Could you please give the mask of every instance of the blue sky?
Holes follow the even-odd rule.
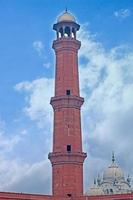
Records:
[[[133,0],[127,0],[48,0],[28,0],[19,1],[1,0],[0,3],[0,153],[0,190],[9,191],[45,193],[50,193],[50,181],[51,167],[47,157],[48,152],[51,151],[52,133],[52,109],[48,102],[53,93],[54,65],[54,53],[51,47],[55,34],[51,27],[55,23],[58,15],[63,12],[66,6],[75,16],[81,27],[78,37],[82,44],[79,54],[80,81],[81,87],[81,93],[85,98],[85,103],[83,107],[82,120],[84,149],[88,152],[88,158],[85,165],[85,184],[85,191],[91,183],[92,179],[109,164],[112,150],[115,151],[122,168],[128,173],[133,174],[132,165],[133,165],[131,151],[133,150],[131,142],[132,138],[133,102],[133,35]],[[98,162],[98,166],[96,170],[96,166]],[[6,182],[10,179],[10,183]],[[36,179],[36,183],[32,182]],[[42,174],[46,175],[43,178]]]

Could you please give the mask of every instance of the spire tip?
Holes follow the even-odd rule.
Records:
[[[115,161],[115,155],[113,150],[112,155],[112,163],[116,162]]]
[[[65,12],[68,12],[67,6],[66,5]]]

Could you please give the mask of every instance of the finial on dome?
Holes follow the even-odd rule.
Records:
[[[76,20],[74,16],[69,12],[68,11],[67,7],[66,7],[64,12],[62,12],[64,13],[60,15],[57,20],[58,24],[60,22],[72,22],[76,23]]]
[[[116,162],[115,161],[115,158],[114,151],[112,153],[112,163]]]
[[[97,180],[98,186],[99,186],[101,182],[100,175],[98,174]]]
[[[130,186],[131,180],[130,175],[128,173],[127,181]]]
[[[65,11],[67,14],[68,10],[67,7],[66,5]]]

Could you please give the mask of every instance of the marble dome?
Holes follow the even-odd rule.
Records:
[[[104,171],[103,176],[103,180],[108,180],[123,179],[124,181],[124,174],[121,168],[114,162],[112,162],[112,164]]]
[[[128,176],[125,180],[124,174],[121,168],[116,164],[114,154],[113,152],[112,157],[112,162],[110,166],[106,168],[103,174],[103,178],[102,176],[101,178],[99,174],[97,178],[97,183],[95,180],[94,186],[89,189],[86,193],[86,195],[90,196],[93,195],[99,195],[105,194],[103,195],[117,194],[132,193],[133,191],[132,187],[131,186],[131,179],[129,175]]]
[[[65,11],[65,13],[64,13],[58,17],[57,21],[58,23],[61,22],[76,22],[76,21],[75,17],[71,14],[69,12]]]

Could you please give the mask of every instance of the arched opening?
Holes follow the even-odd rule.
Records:
[[[59,30],[59,38],[63,37],[63,29],[62,26]]]
[[[58,38],[61,38],[61,34],[62,33],[58,32]]]
[[[109,194],[109,190],[107,188],[106,190],[106,194]]]
[[[112,195],[113,193],[113,189],[111,187],[110,192]]]
[[[72,38],[76,38],[76,32],[74,28],[72,28]]]
[[[76,32],[75,28],[71,28],[73,27],[65,26],[67,27],[60,27],[57,33],[57,37],[60,38],[65,37],[69,37],[76,38]]]
[[[70,35],[70,28],[69,27],[65,27],[65,31],[64,36],[66,37],[70,37],[71,33]]]

